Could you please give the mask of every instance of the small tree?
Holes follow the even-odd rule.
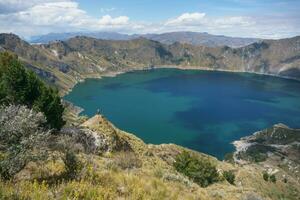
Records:
[[[179,172],[187,176],[202,187],[206,187],[211,184],[216,182],[219,180],[219,176],[216,168],[209,160],[205,158],[201,158],[195,155],[192,155],[186,151],[183,151],[182,153],[177,156],[174,165],[175,169]]]
[[[73,152],[69,150],[65,153],[65,156],[63,160],[65,165],[66,171],[65,175],[67,179],[72,179],[76,178],[76,177],[78,173],[81,169],[82,167],[81,163],[77,158],[74,152]]]
[[[224,171],[223,174],[224,178],[231,184],[234,185],[235,179],[235,174],[231,171]]]
[[[270,180],[269,179],[269,175],[266,171],[264,172],[263,173],[263,179],[266,181]]]
[[[51,128],[59,129],[66,123],[63,119],[64,106],[61,104],[61,100],[58,94],[58,91],[51,88],[46,87],[43,85],[40,86],[40,91],[41,93],[34,103],[34,104],[33,108],[44,113],[49,124]]]
[[[269,178],[271,182],[275,183],[276,181],[276,177],[273,173]]]

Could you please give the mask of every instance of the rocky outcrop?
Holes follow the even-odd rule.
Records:
[[[85,122],[81,125],[84,129],[83,129],[86,133],[88,135],[93,138],[94,138],[94,145],[98,151],[102,152],[125,151],[132,151],[132,149],[129,143],[118,134],[118,130],[107,120],[102,116],[100,115],[95,115],[95,116],[91,118]]]
[[[233,143],[236,147],[236,151],[234,154],[235,162],[243,164],[254,162],[260,162],[265,163],[266,166],[277,166],[291,174],[300,182],[300,160],[299,162],[300,154],[300,129],[292,129],[282,124],[277,124],[270,128],[257,132],[250,136],[242,138],[240,140]]]

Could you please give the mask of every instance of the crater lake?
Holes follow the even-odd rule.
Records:
[[[134,134],[148,143],[156,144],[173,143],[215,156],[221,160],[226,153],[234,151],[232,142],[244,136],[250,135],[257,131],[268,128],[277,123],[283,123],[293,128],[300,128],[300,82],[276,77],[246,73],[238,73],[211,71],[168,69],[149,70],[129,72],[112,77],[104,77],[100,79],[89,79],[76,85],[73,89],[64,99],[69,101],[85,110],[80,114],[91,117],[96,114],[97,108],[109,120],[120,129]]]

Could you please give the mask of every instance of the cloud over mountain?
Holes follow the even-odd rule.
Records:
[[[199,13],[195,12],[197,13],[185,13],[174,19],[171,19],[166,22],[166,25],[176,26],[181,25],[179,26],[185,25],[189,26],[190,25],[194,25],[201,24],[206,19],[204,19],[206,14],[204,13]]]
[[[29,36],[38,33],[46,33],[50,31],[61,30],[59,31],[82,30],[96,30],[108,28],[113,30],[129,24],[129,17],[123,16],[113,17],[109,15],[105,15],[98,19],[89,15],[86,11],[80,9],[77,2],[65,0],[64,1],[54,0],[48,0],[44,1],[38,0],[24,3],[20,1],[14,0],[6,3],[2,0],[0,0],[1,9],[0,20],[0,32],[13,32],[25,36]]]
[[[113,7],[96,8],[100,11],[96,14],[91,15],[90,10],[84,10],[76,0],[33,0],[29,1],[17,0],[0,0],[0,32],[12,32],[27,38],[34,35],[46,34],[52,32],[67,32],[90,31],[110,31],[125,33],[159,33],[175,31],[187,31],[206,32],[231,36],[267,38],[277,38],[288,37],[300,34],[300,15],[285,16],[286,14],[259,15],[245,15],[245,13],[237,15],[219,15],[213,16],[209,13],[197,11],[198,12],[187,12],[155,21],[140,20],[136,18],[130,19],[126,12],[116,12],[117,8]]]

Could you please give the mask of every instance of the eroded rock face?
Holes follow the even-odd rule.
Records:
[[[100,115],[95,115],[95,116],[91,118],[82,124],[83,129],[82,129],[85,133],[87,135],[94,139],[94,145],[98,152],[99,151],[103,152],[124,151],[132,151],[132,148],[131,148],[129,143],[125,140],[119,136],[118,131],[115,127],[102,116]]]

